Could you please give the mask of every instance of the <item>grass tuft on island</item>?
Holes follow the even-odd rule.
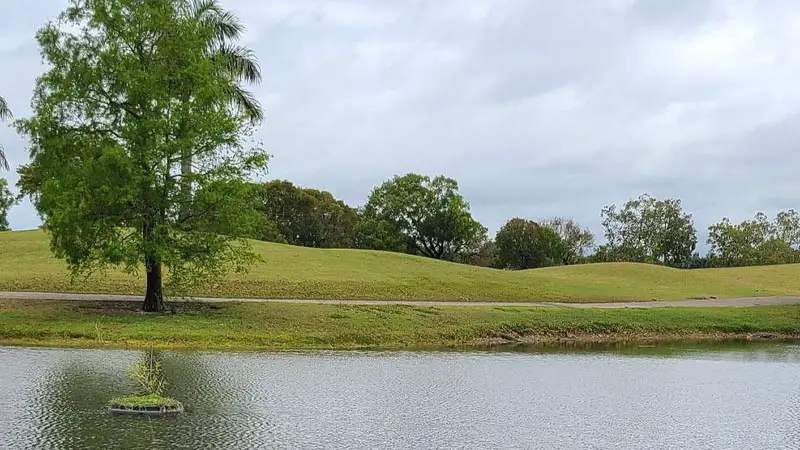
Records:
[[[154,394],[149,395],[133,395],[112,399],[108,404],[111,408],[137,410],[155,408],[177,409],[182,408],[182,404],[178,401],[170,398]]]
[[[213,304],[191,303],[174,304],[178,311],[162,314],[146,314],[136,311],[139,305],[121,302],[39,301],[0,300],[0,343],[17,345],[183,349],[250,350],[352,349],[419,349],[490,345],[503,343],[634,342],[669,340],[775,339],[800,338],[800,305],[723,308],[584,309],[565,308],[468,306],[431,307],[396,305],[359,306],[354,305],[235,303]]]

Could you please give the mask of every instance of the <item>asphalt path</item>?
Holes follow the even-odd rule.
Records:
[[[470,301],[417,301],[395,300],[358,300],[336,299],[272,299],[197,297],[187,298],[170,298],[166,301],[190,301],[210,303],[242,302],[261,303],[360,305],[384,305],[447,306],[473,307],[478,306],[513,307],[563,307],[585,309],[653,308],[666,307],[746,307],[770,305],[787,305],[800,304],[800,296],[777,296],[771,297],[726,298],[693,299],[673,301],[610,302],[604,303],[527,302],[521,301],[508,302]],[[56,301],[109,301],[138,302],[144,300],[142,295],[87,294],[28,292],[0,292],[0,299]]]

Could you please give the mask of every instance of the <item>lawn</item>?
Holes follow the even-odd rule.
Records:
[[[384,299],[413,300],[553,301],[582,302],[673,300],[710,296],[725,297],[800,295],[800,265],[790,265],[721,269],[681,270],[642,264],[597,264],[539,269],[515,272],[468,266],[395,253],[342,249],[314,249],[254,241],[254,247],[264,260],[251,267],[248,273],[231,275],[216,286],[198,286],[191,295],[249,298]],[[52,257],[46,233],[37,230],[0,233],[0,291],[24,291],[143,294],[143,273],[137,277],[114,271],[71,282],[63,262]]]
[[[769,338],[800,337],[800,305],[739,308],[676,308],[588,310],[568,308],[464,306],[430,307],[385,305],[369,306],[302,304],[229,303],[217,304],[181,304],[179,313],[147,314],[136,311],[136,304],[74,301],[36,301],[0,300],[0,344],[97,347],[142,347],[222,349],[306,349],[417,348],[478,345],[516,341],[539,343],[573,341],[582,342],[641,341],[671,339],[717,339],[751,337],[753,333],[770,333]]]

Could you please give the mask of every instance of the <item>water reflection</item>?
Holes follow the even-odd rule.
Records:
[[[646,344],[634,344],[622,342],[598,343],[574,342],[565,342],[558,344],[543,345],[533,344],[491,345],[479,347],[464,347],[461,351],[472,352],[476,351],[540,354],[600,354],[605,353],[622,356],[661,357],[674,357],[685,358],[694,355],[704,359],[714,358],[715,353],[726,359],[734,358],[744,360],[800,362],[800,352],[796,351],[800,343],[796,340],[788,340],[783,342],[748,340],[728,340],[720,342],[705,340],[690,341],[682,340],[673,342],[663,341]]]
[[[252,353],[162,353],[167,395],[182,401],[188,410],[181,416],[155,419],[108,415],[102,408],[110,398],[132,392],[136,387],[125,371],[142,352],[85,350],[0,349],[0,448],[27,449],[93,449],[422,448],[594,448],[603,449],[636,448],[682,449],[687,448],[800,448],[800,346],[736,342],[722,346],[682,346],[579,348],[558,352],[520,348],[501,353],[475,352],[378,353],[374,352],[270,354]]]

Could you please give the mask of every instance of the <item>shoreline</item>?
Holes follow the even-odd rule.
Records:
[[[522,347],[528,350],[557,351],[596,346],[601,349],[603,345],[619,345],[624,347],[699,344],[758,343],[800,343],[800,333],[764,333],[708,333],[624,335],[616,334],[589,334],[569,336],[545,336],[539,335],[523,336],[515,340],[500,337],[477,339],[471,342],[428,344],[396,346],[318,346],[292,347],[268,345],[218,345],[203,343],[181,343],[146,341],[102,342],[76,338],[56,339],[36,339],[24,338],[18,339],[0,338],[0,347],[23,347],[28,348],[138,350],[151,348],[174,351],[252,352],[284,353],[330,351],[357,352],[361,351],[384,352],[410,351],[415,352],[437,351],[446,352],[507,351]]]
[[[546,307],[370,305],[243,303],[192,303],[172,304],[173,312],[156,314],[139,312],[136,305],[128,302],[0,300],[0,345],[19,345],[102,348],[136,348],[151,347],[178,349],[291,351],[300,350],[414,350],[525,345],[541,346],[619,343],[646,344],[681,341],[767,341],[800,340],[800,305],[782,305],[739,307],[695,307],[588,309],[550,306]]]

